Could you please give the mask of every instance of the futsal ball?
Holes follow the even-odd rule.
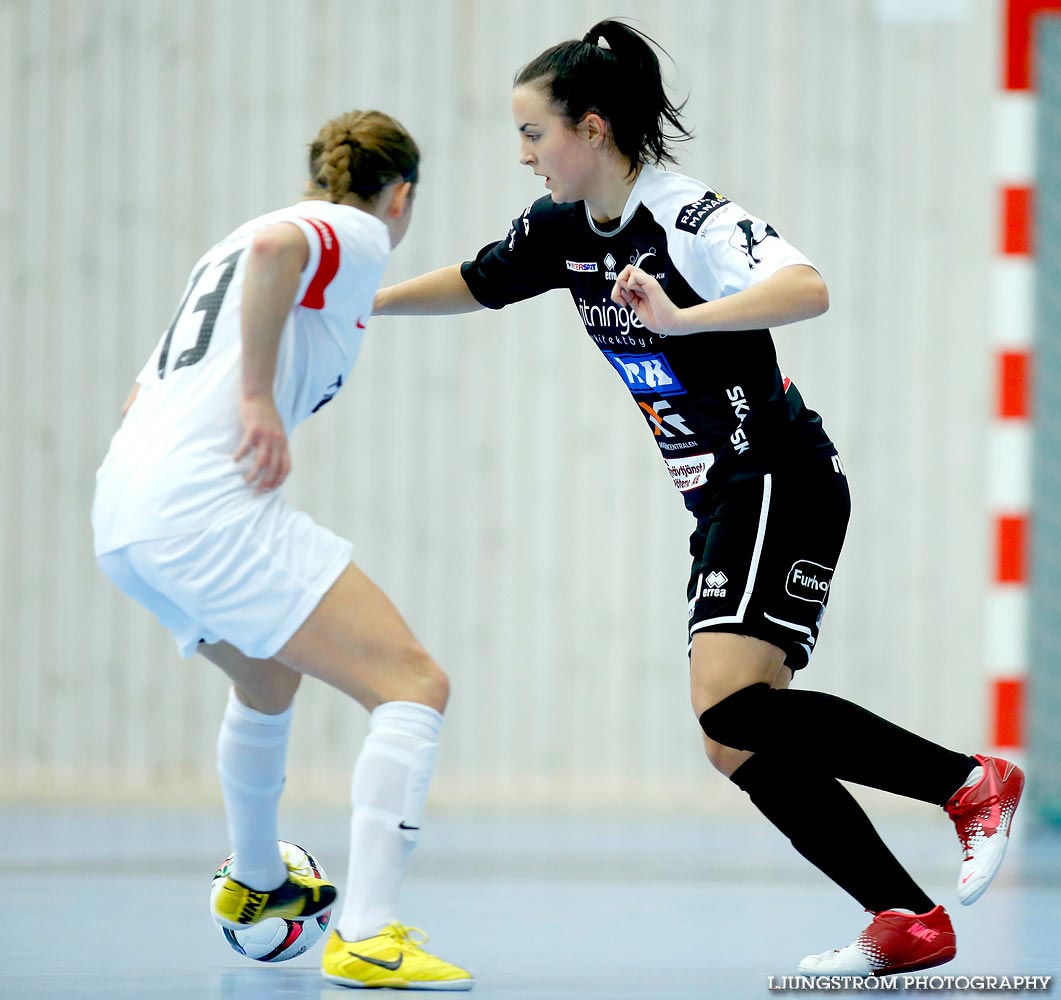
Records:
[[[245,928],[236,930],[218,925],[229,945],[238,953],[256,961],[271,963],[286,961],[306,952],[322,937],[328,927],[331,911],[327,910],[315,916],[302,920],[269,917]],[[279,846],[284,862],[299,874],[327,878],[324,869],[313,855],[298,845],[280,840]],[[225,878],[230,874],[234,856],[229,856],[218,868],[213,878],[211,892],[211,905]]]

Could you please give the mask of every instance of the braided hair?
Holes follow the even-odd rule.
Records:
[[[351,193],[370,202],[389,184],[396,180],[417,182],[420,154],[417,145],[405,128],[389,115],[379,111],[351,111],[326,122],[309,148],[310,192],[338,203]]]

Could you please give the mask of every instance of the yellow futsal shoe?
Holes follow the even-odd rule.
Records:
[[[338,897],[336,887],[330,882],[300,872],[288,866],[288,877],[281,885],[270,891],[255,890],[227,876],[213,893],[213,909],[215,920],[224,927],[237,930],[271,917],[300,920],[317,915],[329,909]]]
[[[466,971],[424,951],[421,946],[428,938],[417,928],[392,923],[376,936],[357,941],[346,941],[334,930],[329,937],[322,960],[322,976],[331,983],[352,988],[387,988],[458,991],[471,990],[474,978]]]

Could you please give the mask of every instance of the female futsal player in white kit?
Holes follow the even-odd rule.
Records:
[[[334,905],[336,886],[289,871],[277,846],[277,809],[283,785],[293,698],[303,673],[316,677],[357,700],[371,712],[370,730],[354,769],[349,874],[323,958],[323,975],[342,986],[468,990],[471,974],[422,950],[423,936],[396,920],[397,896],[407,857],[416,844],[448,695],[448,678],[422,648],[387,597],[351,563],[352,546],[286,503],[278,490],[291,468],[287,440],[292,429],[330,400],[350,375],[388,255],[408,231],[420,152],[402,125],[381,112],[350,112],[327,123],[310,147],[310,180],[304,201],[249,221],[210,249],[196,263],[174,318],[139,376],[97,478],[93,523],[98,563],[117,586],[152,611],[173,634],[183,657],[198,652],[223,669],[233,682],[218,741],[218,763],[235,863],[214,907],[221,924],[237,929],[268,917],[309,917]]]

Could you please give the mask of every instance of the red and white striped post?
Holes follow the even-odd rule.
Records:
[[[1029,517],[1031,494],[1031,389],[1034,245],[1033,216],[1035,154],[1034,21],[1042,12],[1061,14],[1061,0],[1003,0],[1002,84],[997,99],[995,177],[998,193],[998,224],[991,331],[996,387],[990,446],[988,495],[993,525],[993,571],[988,600],[986,645],[990,687],[990,738],[994,748],[1010,751],[1024,749],[1024,698],[1027,669]]]

